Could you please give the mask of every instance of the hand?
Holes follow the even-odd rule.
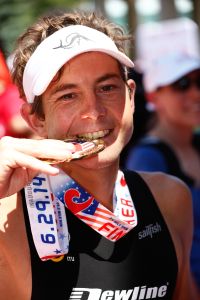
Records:
[[[0,199],[11,195],[19,191],[39,173],[45,173],[51,175],[55,175],[59,173],[59,169],[54,166],[48,164],[44,161],[40,160],[40,158],[49,158],[62,160],[70,158],[72,154],[75,150],[75,146],[71,143],[67,143],[59,140],[47,139],[40,139],[42,140],[34,139],[21,139],[9,137],[5,136],[0,141]]]

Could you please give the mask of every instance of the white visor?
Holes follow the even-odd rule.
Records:
[[[123,53],[119,51],[113,40],[103,33],[90,27],[79,25],[72,25],[63,28],[57,31],[41,42],[32,55],[26,65],[23,76],[23,86],[27,101],[33,103],[35,96],[41,95],[46,89],[60,68],[71,59],[80,54],[91,51],[97,51],[105,53],[115,58],[123,65],[130,68],[134,67],[133,62]]]

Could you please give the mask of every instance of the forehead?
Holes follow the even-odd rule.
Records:
[[[112,67],[114,69],[118,69],[119,65],[119,63],[116,59],[109,55],[101,52],[95,51],[91,51],[93,52],[87,52],[80,54],[72,59],[64,65],[65,69],[68,69],[69,72],[78,69],[83,70],[86,74],[92,70],[92,69],[95,71],[99,70],[97,71],[108,69]],[[87,66],[87,67],[84,71],[83,66]],[[93,68],[95,65],[95,70]]]
[[[57,82],[64,78],[65,80],[69,81],[72,79],[76,81],[85,80],[83,79],[89,78],[93,80],[102,76],[107,73],[112,73],[118,76],[122,77],[122,73],[123,71],[122,67],[118,61],[114,58],[107,54],[95,51],[91,52],[87,52],[79,55],[75,57],[65,64],[58,72],[54,78],[49,86],[53,85]]]

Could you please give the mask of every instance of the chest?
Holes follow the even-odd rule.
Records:
[[[154,296],[162,295],[163,299],[171,299],[176,279],[177,265],[175,253],[169,237],[164,226],[160,220],[152,219],[150,223],[141,222],[141,225],[135,228],[124,237],[115,243],[108,240],[101,236],[68,211],[67,216],[70,235],[70,251],[59,264],[51,261],[45,262],[41,262],[35,258],[32,264],[33,284],[33,299],[37,299],[37,290],[40,286],[40,294],[42,289],[47,298],[47,290],[44,286],[48,286],[48,293],[58,295],[54,288],[59,286],[59,299],[70,299],[78,293],[82,293],[82,299],[95,299],[99,300],[103,299],[107,296],[112,296],[112,299],[150,299]],[[95,290],[97,294],[93,295]]]
[[[104,238],[84,224],[82,224],[72,216],[73,221],[68,217],[70,223],[69,228],[71,236],[70,251],[68,254],[68,261],[74,259],[74,263],[70,261],[67,262],[70,266],[77,263],[79,267],[78,282],[81,285],[88,285],[87,279],[88,277],[91,285],[91,277],[94,286],[100,282],[105,289],[111,287],[125,289],[132,288],[136,285],[142,286],[146,283],[153,284],[163,284],[167,277],[170,281],[171,274],[176,274],[176,259],[174,249],[168,232],[159,218],[147,219],[142,221],[125,236],[116,242],[112,242]],[[103,279],[107,273],[106,280]]]

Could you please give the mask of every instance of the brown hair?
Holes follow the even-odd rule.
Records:
[[[18,38],[15,53],[12,76],[15,83],[18,86],[21,98],[26,99],[25,96],[22,83],[23,75],[24,70],[27,63],[32,54],[40,43],[46,38],[61,28],[71,25],[84,25],[93,28],[102,32],[107,35],[113,40],[120,51],[125,52],[126,42],[131,40],[130,36],[125,34],[122,28],[115,24],[110,22],[102,16],[98,16],[94,13],[78,12],[60,12],[62,13],[42,17],[34,24],[27,29],[25,33]],[[40,103],[41,96],[35,98],[32,109],[32,113],[36,112],[42,117],[43,112]],[[122,76],[125,78],[125,75]]]

